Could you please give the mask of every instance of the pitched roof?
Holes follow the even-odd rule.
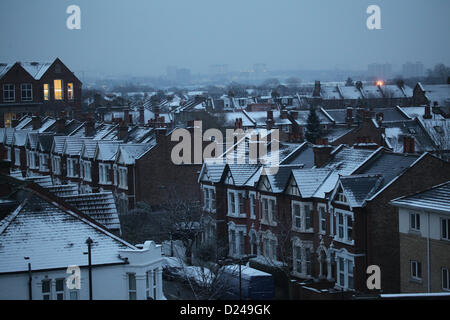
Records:
[[[112,192],[102,192],[104,193],[81,194],[62,196],[63,200],[69,204],[75,207],[96,221],[105,226],[108,230],[120,232],[120,224],[119,217],[115,201]]]
[[[0,273],[21,272],[27,272],[27,261],[31,262],[33,270],[54,269],[60,268],[64,269],[71,265],[84,266],[88,265],[87,256],[83,253],[87,250],[86,239],[90,237],[93,241],[92,248],[92,259],[93,265],[115,264],[123,263],[118,254],[119,249],[137,249],[83,216],[56,203],[31,190],[29,195],[15,211],[3,219],[0,223]],[[28,261],[23,257],[29,257]]]
[[[312,197],[318,189],[324,182],[328,177],[331,174],[332,170],[325,168],[313,168],[311,169],[300,169],[292,170],[292,175],[295,180],[301,195],[304,198],[308,198]]]
[[[59,197],[69,196],[78,194],[78,185],[76,184],[68,184],[66,185],[56,185],[46,186],[46,189],[50,192],[54,194]]]
[[[41,186],[46,188],[52,186],[53,184],[53,182],[51,176],[47,175],[48,176],[36,176],[26,177],[25,180],[33,182]]]
[[[366,200],[377,191],[382,181],[382,177],[379,175],[353,175],[349,176],[340,176],[340,184],[347,199],[351,207],[360,207],[364,205]]]
[[[119,146],[118,157],[118,162],[122,164],[129,165],[134,164],[136,160],[143,156],[146,153],[157,144],[155,143],[150,143],[146,144],[123,144]]]
[[[450,180],[444,183],[433,187],[427,190],[413,194],[414,195],[404,196],[391,201],[392,204],[398,206],[402,207],[406,207],[416,209],[423,209],[427,211],[436,211],[440,213],[445,213],[450,214]]]

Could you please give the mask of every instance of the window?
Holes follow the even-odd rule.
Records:
[[[234,230],[230,230],[230,246],[231,254],[236,254],[236,235]]]
[[[54,80],[54,99],[57,100],[63,100],[63,91],[62,80]]]
[[[52,166],[52,170],[54,174],[61,174],[60,165],[60,158],[56,156],[53,156]]]
[[[208,188],[209,199],[210,203],[209,201],[209,208],[213,210],[215,210],[215,205],[216,207],[215,200],[215,189],[210,188],[209,190]]]
[[[48,101],[49,99],[49,84],[44,84],[43,87],[44,100]]]
[[[11,147],[7,147],[7,156],[6,160],[9,161],[11,161],[12,154],[11,153]]]
[[[312,228],[312,216],[311,207],[309,205],[305,205],[304,207],[305,213],[305,229],[307,230],[311,228]]]
[[[410,213],[410,226],[411,230],[418,231],[420,231],[420,214],[416,213]]]
[[[15,100],[15,85],[13,84],[4,84],[3,87],[3,102],[14,102]]]
[[[245,212],[244,207],[244,203],[243,194],[241,193],[238,194],[239,208],[239,214],[243,214]]]
[[[301,220],[301,209],[300,205],[296,204],[293,205],[294,211],[294,227],[300,229],[301,229],[302,225]]]
[[[324,207],[320,206],[319,205],[319,210],[320,228],[320,232],[322,233],[326,233],[326,212]]]
[[[450,281],[449,272],[448,268],[442,268],[442,289],[448,291],[450,290]]]
[[[251,218],[256,218],[256,195],[253,193],[251,193],[250,196],[250,210]]]
[[[277,260],[276,253],[277,245],[275,240],[273,239],[271,239],[270,242],[271,258],[275,261]]]
[[[352,242],[353,240],[353,218],[352,214],[339,212],[336,212],[336,217],[337,231],[336,240],[338,240],[346,242]]]
[[[68,98],[69,100],[73,100],[74,98],[73,83],[68,83],[67,86]]]
[[[67,158],[67,176],[70,177],[78,177],[78,175],[76,171],[76,166],[78,162],[78,159]]]
[[[146,291],[147,299],[157,299],[157,269],[146,272]]]
[[[32,101],[33,99],[32,88],[32,84],[28,83],[24,84],[21,84],[21,100],[24,101]]]
[[[136,289],[136,275],[133,273],[129,273],[128,276],[128,286],[129,300],[136,300],[137,296]]]
[[[109,164],[99,164],[99,183],[104,184],[111,184],[110,173],[111,165]]]
[[[298,273],[302,273],[302,258],[301,247],[299,246],[294,246],[295,254],[295,271]]]
[[[51,280],[47,279],[42,281],[42,292],[43,300],[51,300]]]
[[[119,170],[119,187],[126,189],[128,188],[128,179],[127,168],[123,167],[119,167],[118,172]]]
[[[244,233],[243,231],[239,231],[238,236],[239,234],[239,255],[244,255],[245,253],[245,242]]]
[[[336,202],[347,203],[347,201],[346,197],[342,191],[338,193],[336,198]]]
[[[346,256],[338,256],[337,259],[337,283],[341,288],[348,289],[354,289],[354,262],[353,258]]]
[[[20,149],[15,149],[15,164],[16,166],[20,166]]]
[[[235,205],[236,207],[235,193],[233,192],[229,192],[228,195],[229,202],[228,200],[229,207],[228,210],[229,214],[235,214],[236,210]]]
[[[56,299],[59,300],[64,300],[64,285],[65,279],[56,279],[56,287],[55,285],[56,291]]]
[[[261,197],[262,199],[262,208],[263,206],[262,218],[261,223],[270,225],[275,226],[277,225],[276,220],[276,214],[275,209],[276,203],[274,198],[265,197]]]
[[[421,280],[422,278],[421,267],[421,263],[417,261],[413,260],[411,262],[410,260],[411,272],[411,277],[412,279]]]
[[[450,219],[443,219],[445,218],[441,219],[441,239],[446,240],[450,240]]]
[[[48,171],[48,155],[45,154],[41,154],[39,155],[40,159],[40,171]]]
[[[306,248],[305,251],[305,256],[306,274],[308,275],[312,275],[312,257],[311,250],[310,248]]]

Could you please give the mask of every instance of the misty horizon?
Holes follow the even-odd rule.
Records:
[[[391,63],[395,72],[403,63],[421,61],[427,70],[439,63],[450,64],[450,44],[446,39],[450,24],[447,17],[450,7],[450,2],[443,0],[427,2],[410,0],[388,1],[278,1],[247,1],[243,3],[233,0],[225,3],[214,1],[198,0],[189,2],[176,0],[170,1],[61,1],[43,0],[39,1],[3,0],[0,5],[1,36],[3,49],[0,54],[0,62],[27,61],[50,61],[58,57],[77,73],[84,72],[114,76],[157,76],[166,73],[167,67],[172,66],[189,69],[194,74],[207,74],[211,65],[226,64],[230,73],[251,69],[255,63],[267,64],[268,70],[341,70],[364,71],[370,63]],[[366,29],[367,7],[372,3],[381,7],[382,30],[370,30]],[[76,3],[81,9],[81,30],[70,30],[65,26],[68,15],[65,8]]]

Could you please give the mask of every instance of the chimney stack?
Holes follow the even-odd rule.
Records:
[[[156,143],[159,144],[163,144],[167,142],[168,141],[168,137],[166,136],[167,132],[167,128],[155,128],[155,133]]]
[[[125,110],[124,111],[124,118],[123,120],[126,126],[127,125],[130,123],[130,119],[129,110],[127,109]]]
[[[65,130],[65,124],[66,122],[64,118],[58,118],[56,121],[55,125],[55,129],[57,134],[64,134]]]
[[[297,120],[298,118],[298,111],[291,111],[291,115],[294,120]]]
[[[432,117],[431,112],[431,108],[429,104],[428,103],[425,107],[425,111],[423,117],[425,119],[431,119]]]
[[[145,110],[143,106],[141,108],[140,106],[139,113],[139,124],[143,125],[145,122]]]
[[[330,155],[332,150],[332,146],[328,145],[316,145],[313,147],[314,157],[314,162],[315,166],[320,168],[322,166],[330,159]]]
[[[119,123],[118,128],[118,140],[126,141],[125,140],[128,134],[128,127],[125,122],[123,122],[123,121]]]
[[[95,130],[95,123],[93,119],[92,118],[88,118],[84,125],[85,127],[85,136],[88,137],[92,136],[94,134]]]
[[[321,85],[320,81],[317,80],[316,79],[313,93],[313,97],[320,97]]]
[[[351,107],[347,107],[346,114],[346,122],[348,126],[351,126],[353,123],[353,108]]]
[[[415,153],[415,141],[413,136],[407,135],[403,137],[403,149],[404,153]]]
[[[33,116],[32,117],[32,130],[36,130],[40,128],[42,124],[41,121],[40,117],[35,115]]]

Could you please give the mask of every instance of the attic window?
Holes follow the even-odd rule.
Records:
[[[338,194],[337,192],[336,200],[337,202],[346,203],[347,203],[347,199],[343,192],[341,190]]]

